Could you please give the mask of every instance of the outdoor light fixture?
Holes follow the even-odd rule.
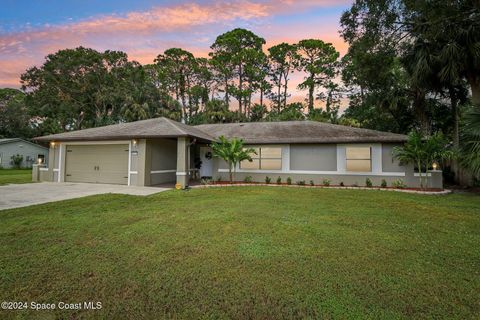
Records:
[[[435,161],[432,165],[433,170],[437,170],[438,165]]]
[[[42,162],[42,158],[38,158],[38,164],[41,164]]]
[[[133,139],[133,145],[136,146],[137,144],[137,140],[135,139]]]
[[[55,142],[51,142],[50,144],[53,149],[55,146]]]

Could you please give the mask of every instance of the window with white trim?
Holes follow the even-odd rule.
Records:
[[[240,169],[245,170],[282,170],[282,147],[257,147],[252,149],[256,150],[256,154],[251,154],[252,161],[242,161],[240,164]]]
[[[371,147],[346,147],[346,171],[355,172],[372,172],[372,156]]]

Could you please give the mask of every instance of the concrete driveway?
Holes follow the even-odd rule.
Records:
[[[168,190],[170,188],[152,187],[144,187],[117,185],[81,183],[61,183],[43,182],[41,183],[19,184],[13,184],[0,186],[0,210],[27,206],[63,200],[76,198],[93,195],[110,193],[121,194],[145,196]]]

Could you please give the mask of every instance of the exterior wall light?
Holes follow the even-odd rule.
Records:
[[[433,162],[432,166],[433,170],[437,170],[438,164],[435,162]]]
[[[38,161],[37,159],[38,164],[42,164],[42,158],[38,158]]]
[[[51,142],[50,145],[53,149],[55,146],[55,142]]]
[[[133,142],[133,146],[136,146],[137,145],[137,141],[138,140],[134,139],[131,141]]]

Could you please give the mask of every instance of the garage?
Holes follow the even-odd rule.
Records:
[[[65,164],[65,182],[72,182],[103,183],[110,184],[119,184],[126,185],[128,182],[128,162],[129,148],[128,144],[100,144],[98,145],[66,145]]]

